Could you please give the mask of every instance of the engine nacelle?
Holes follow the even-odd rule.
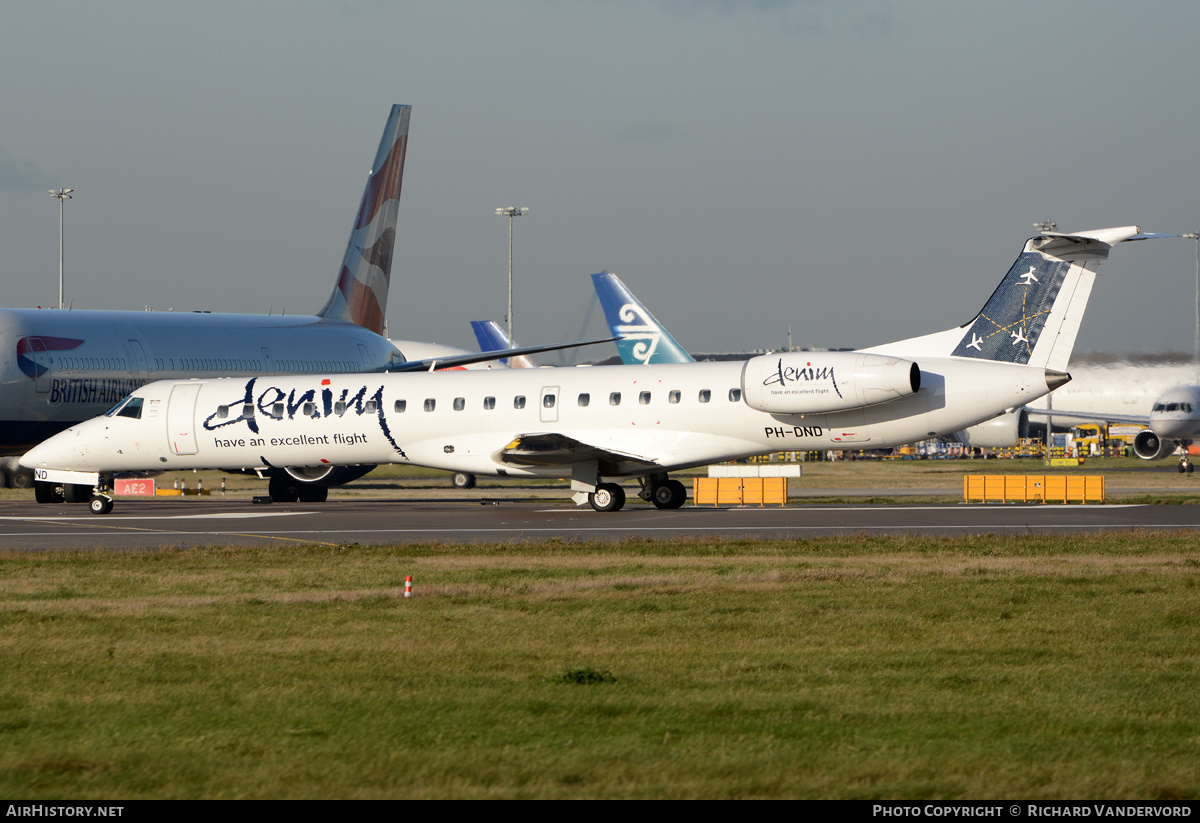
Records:
[[[1018,439],[1028,437],[1029,427],[1029,419],[1027,411],[1023,408],[999,416],[955,433],[954,438],[965,445],[977,448],[1008,448],[1016,445]]]
[[[742,391],[745,402],[754,409],[779,414],[833,412],[890,402],[915,393],[920,389],[920,371],[916,363],[890,356],[849,352],[790,352],[758,356],[747,361],[742,374]]]
[[[346,484],[365,475],[374,469],[375,465],[336,466],[331,465],[316,467],[288,467],[283,470],[294,479],[302,483],[334,487]]]
[[[1173,454],[1176,448],[1174,441],[1164,439],[1155,434],[1152,430],[1147,429],[1140,432],[1134,437],[1133,448],[1136,455],[1140,458],[1146,460],[1161,460]]]

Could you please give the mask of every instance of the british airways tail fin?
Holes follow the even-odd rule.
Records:
[[[632,293],[616,275],[608,272],[601,272],[591,276],[612,334],[618,338],[617,346],[622,362],[627,365],[695,362],[690,355]]]
[[[500,351],[514,348],[511,340],[495,321],[471,321],[471,325],[476,336],[481,352]],[[499,361],[514,368],[529,368],[538,366],[528,355],[519,355],[509,358],[503,358]]]
[[[978,315],[968,324],[942,332],[863,350],[881,354],[904,352],[906,356],[949,356],[1027,364],[1065,372],[1095,277],[1096,267],[1107,259],[1111,247],[1124,241],[1170,236],[1143,234],[1137,226],[1131,226],[1073,233],[1045,233],[1027,240],[1023,251]]]
[[[335,288],[318,316],[351,322],[382,335],[387,301],[411,106],[395,105],[391,109],[355,221]]]

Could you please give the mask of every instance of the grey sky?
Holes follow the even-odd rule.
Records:
[[[49,305],[57,296],[57,204],[44,190],[64,185],[77,191],[66,207],[67,298],[77,307],[313,313],[331,290],[367,171],[391,103],[414,105],[388,319],[392,335],[474,347],[469,319],[503,319],[508,222],[492,213],[506,204],[532,209],[516,226],[516,336],[523,345],[575,338],[589,304],[591,272],[614,270],[694,352],[779,347],[790,324],[797,345],[865,346],[967,322],[981,307],[1041,218],[1067,231],[1137,223],[1150,231],[1185,232],[1200,229],[1197,153],[1200,6],[1192,2],[937,2],[734,0],[504,0],[500,2],[218,2],[0,3],[0,254],[5,306]],[[1194,332],[1195,245],[1172,239],[1117,247],[1097,283],[1077,348],[1110,351],[1191,350]]]

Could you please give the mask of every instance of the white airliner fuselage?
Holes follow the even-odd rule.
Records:
[[[744,362],[477,372],[269,377],[156,382],[135,391],[139,417],[123,416],[123,410],[75,426],[25,455],[25,466],[103,472],[224,467],[258,468],[391,463],[406,463],[484,475],[561,476],[576,456],[597,461],[591,476],[638,476],[779,450],[887,448],[973,424],[1042,395],[1064,378],[1032,365],[931,357],[920,363],[919,390],[877,404],[828,413],[790,414],[757,410],[748,404],[763,364],[770,375],[789,357],[809,371],[831,370],[845,392],[854,375],[838,374],[849,353],[810,353],[797,355],[767,355]]]

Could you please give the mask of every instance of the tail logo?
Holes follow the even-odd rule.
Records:
[[[619,318],[623,323],[615,328],[616,335],[623,338],[617,345],[629,347],[631,358],[645,365],[653,356],[663,335],[654,324],[653,319],[637,303],[625,303],[619,310]]]
[[[953,352],[954,356],[1027,364],[1036,345],[1071,264],[1067,261],[1048,258],[1038,252],[1025,252],[1018,259],[975,320]]]
[[[19,339],[16,345],[17,362],[21,372],[32,379],[40,377],[49,371],[52,360],[49,352],[73,350],[82,344],[85,340],[69,338],[42,336],[32,336]]]

